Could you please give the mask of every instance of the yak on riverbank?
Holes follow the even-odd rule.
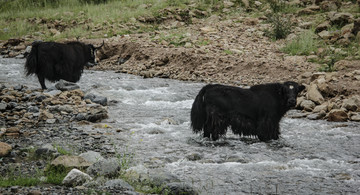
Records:
[[[71,82],[77,82],[80,78],[84,68],[84,66],[94,66],[96,63],[96,50],[102,47],[104,43],[99,47],[95,47],[91,44],[86,44],[79,42],[75,41],[67,43],[45,42],[34,42],[30,53],[27,57],[25,65],[26,73],[27,76],[34,74],[37,75],[39,82],[41,85],[42,89],[46,89],[45,83],[45,79],[53,82],[57,81],[61,79]]]
[[[297,96],[305,87],[295,82],[289,81],[284,83],[276,83],[257,85],[253,86],[249,89],[245,89],[237,87],[214,84],[207,85],[201,89],[199,93],[196,97],[191,110],[191,126],[195,134],[203,131],[203,136],[216,140],[221,136],[225,135],[229,126],[235,134],[246,136],[255,135],[262,141],[267,141],[273,139],[278,139],[280,134],[279,127],[279,122],[286,112],[296,105],[296,100]]]

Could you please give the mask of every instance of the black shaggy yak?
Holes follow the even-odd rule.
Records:
[[[281,119],[287,111],[296,105],[296,100],[297,96],[305,87],[294,82],[289,81],[284,83],[276,83],[257,85],[253,86],[249,89],[245,89],[237,87],[220,85],[219,84],[211,85],[207,85],[201,89],[199,93],[196,97],[191,110],[191,126],[194,133],[198,133],[204,131],[204,137],[212,138],[215,141],[221,136],[225,135],[229,126],[234,134],[248,136],[252,135],[256,136],[262,141],[267,141],[273,139],[278,139],[280,134],[279,127],[279,123]]]
[[[72,82],[77,82],[80,78],[84,68],[84,66],[93,66],[96,62],[95,52],[104,45],[104,41],[100,47],[95,47],[90,44],[86,44],[79,42],[60,43],[52,42],[33,42],[31,51],[27,57],[25,65],[26,76],[36,74],[41,85],[42,89],[46,89],[45,83],[45,79],[53,82],[57,81],[61,79]]]

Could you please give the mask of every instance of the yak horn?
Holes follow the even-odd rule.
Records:
[[[104,46],[104,39],[103,42],[99,47],[94,47],[95,49],[99,49]]]

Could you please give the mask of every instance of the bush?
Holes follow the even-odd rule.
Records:
[[[106,3],[110,0],[79,0],[81,4],[101,4]]]
[[[265,31],[265,35],[272,38],[277,39],[275,40],[286,38],[291,32],[292,24],[290,20],[288,18],[284,17],[285,15],[274,13],[275,14],[271,14],[268,16],[268,20],[271,25],[271,29],[272,28],[269,32],[269,30]]]
[[[284,11],[286,7],[285,1],[283,0],[267,0],[268,4],[269,2],[270,7],[273,12],[273,13],[284,12]]]
[[[310,31],[306,31],[299,35],[296,39],[292,41],[283,48],[282,47],[281,51],[287,53],[291,55],[308,55],[312,53],[312,52],[316,52],[317,48],[319,47],[320,43],[316,38],[316,37],[315,33],[309,30]]]

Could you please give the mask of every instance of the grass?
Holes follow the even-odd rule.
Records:
[[[74,153],[71,151],[69,151],[62,147],[62,146],[55,144],[53,144],[53,146],[57,151],[59,153],[62,155],[71,155]]]
[[[104,35],[111,36],[127,33],[144,32],[156,30],[157,25],[151,24],[143,24],[147,27],[141,26],[134,29],[128,27],[128,23],[142,24],[133,19],[141,17],[162,17],[160,10],[166,9],[186,7],[190,0],[149,0],[145,2],[141,0],[109,0],[108,3],[96,4],[83,4],[78,0],[62,0],[52,4],[50,0],[33,0],[29,1],[23,0],[13,0],[15,1],[0,2],[0,40],[6,40],[10,38],[18,38],[27,35],[31,35],[33,39],[56,40],[79,37],[94,38],[104,37]],[[209,8],[218,1],[205,1],[203,4],[201,0],[198,0],[198,8],[202,7]],[[55,28],[62,33],[59,35],[53,36],[49,31]],[[40,7],[37,3],[35,6],[32,1],[39,2],[45,2]],[[95,26],[101,26],[103,30],[94,31]]]
[[[311,30],[309,30],[302,33],[294,40],[289,43],[284,47],[280,50],[283,52],[292,55],[309,55],[316,52],[319,47],[322,44],[316,38],[316,34]]]
[[[49,164],[48,164],[46,169],[44,170],[35,169],[33,172],[37,172],[34,174],[23,174],[23,171],[19,168],[10,167],[6,174],[1,177],[0,178],[0,187],[21,186],[35,186],[41,184],[50,184],[61,185],[61,184],[63,180],[70,170],[66,169],[63,167],[54,167]],[[45,176],[45,180],[40,179]]]
[[[230,50],[224,50],[224,53],[228,55],[232,55],[234,53]]]
[[[162,41],[166,41],[167,42],[171,45],[174,45],[176,47],[183,46],[185,45],[187,41],[186,42],[186,37],[185,33],[177,30],[177,31],[170,32],[169,34],[161,34],[157,37],[153,37],[153,40],[158,42],[161,43]]]
[[[17,171],[15,171],[15,168],[10,168],[12,169],[8,170],[8,173],[0,177],[0,187],[19,186],[33,186],[37,185],[41,182],[40,177],[40,175],[35,175],[35,178],[33,175],[25,176],[21,174],[17,174]]]

